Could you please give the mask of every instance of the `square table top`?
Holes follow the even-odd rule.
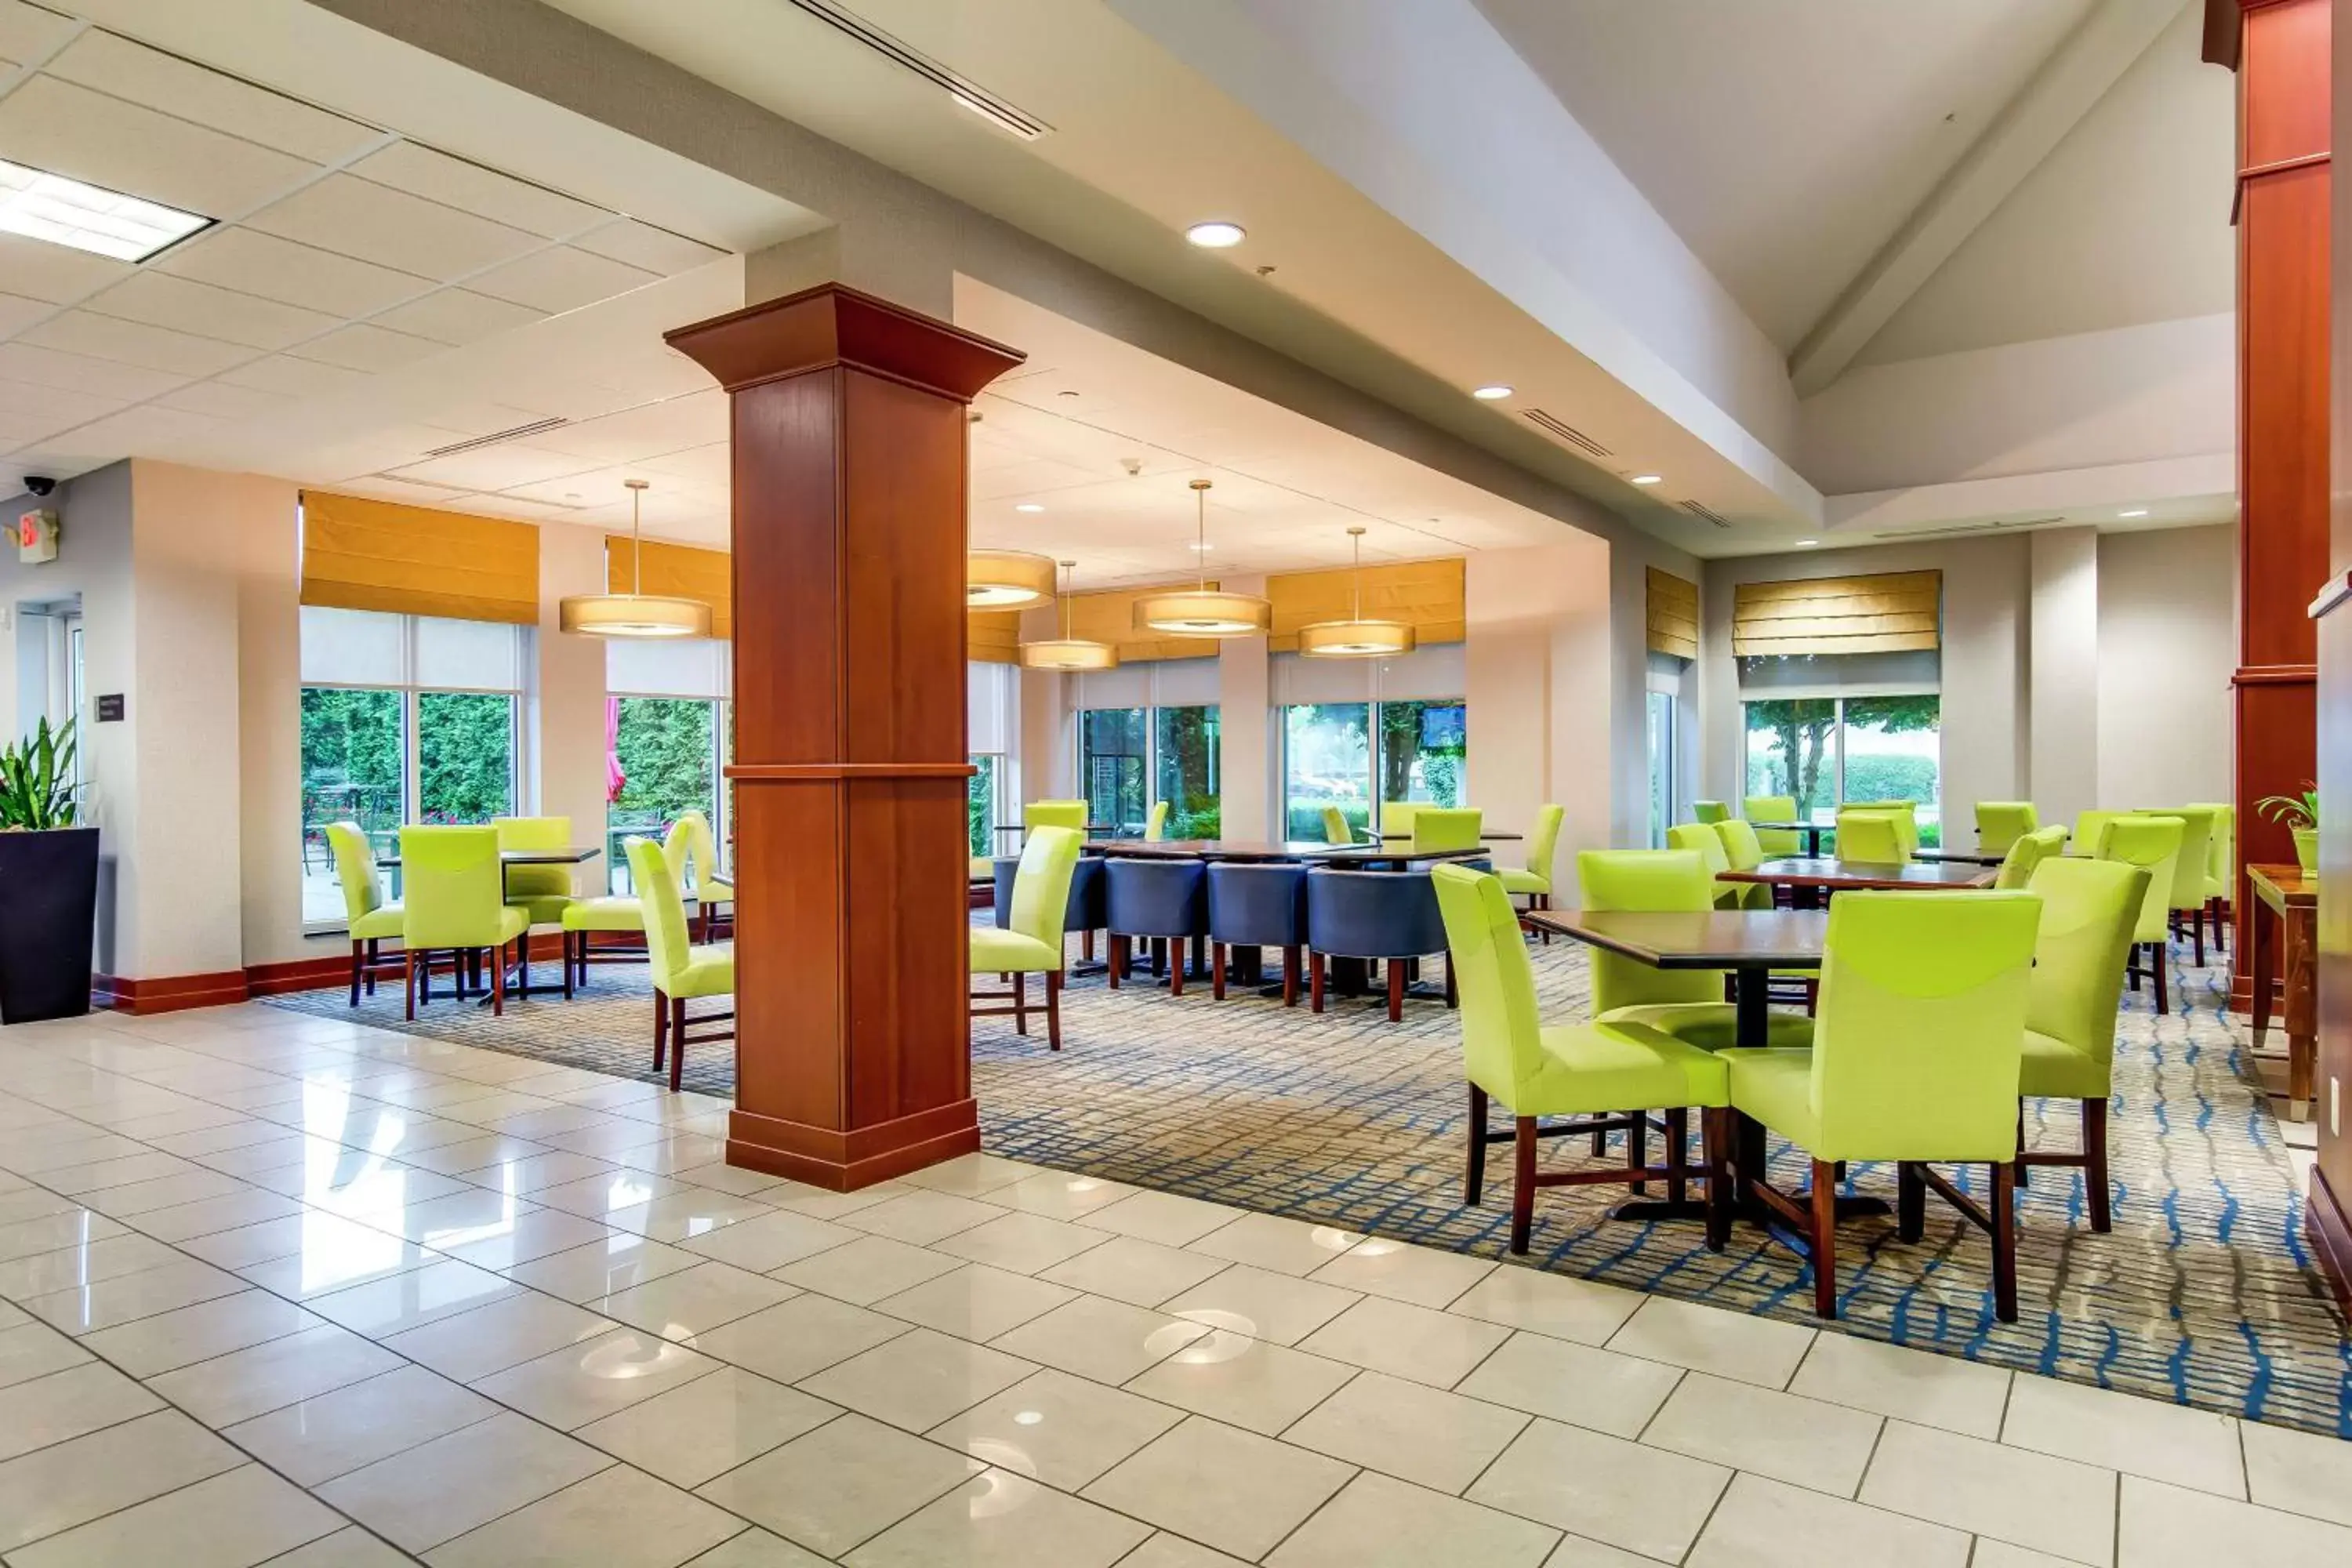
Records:
[[[2281,909],[2315,904],[2318,889],[2318,878],[2304,873],[2299,864],[2250,864],[2244,868],[2256,895],[2265,902]]]
[[[1373,845],[1335,846],[1320,840],[1257,841],[1213,839],[1171,840],[1107,839],[1088,841],[1084,847],[1089,852],[1130,858],[1241,861],[1311,861],[1332,865],[1394,865],[1415,861],[1475,858],[1487,853],[1482,848],[1450,851],[1420,851]]]
[[[1996,877],[1995,868],[1966,862],[1913,860],[1899,864],[1880,864],[1821,858],[1769,859],[1749,871],[1719,871],[1717,879],[1840,889],[1971,889],[1990,887]]]
[[[1525,911],[1521,919],[1531,927],[1574,939],[1664,970],[1748,968],[1818,968],[1822,963],[1829,916],[1826,910],[1714,910],[1701,911],[1544,910]]]

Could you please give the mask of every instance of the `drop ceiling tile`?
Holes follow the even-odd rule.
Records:
[[[657,280],[655,274],[567,247],[558,247],[523,258],[468,280],[467,287],[479,292],[555,313],[576,309]]]
[[[214,218],[229,217],[260,204],[313,173],[316,166],[302,160],[47,76],[38,74],[0,101],[0,158]]]
[[[412,142],[403,141],[352,165],[354,175],[550,239],[573,234],[610,215],[601,208]]]
[[[66,390],[51,385],[40,385],[23,381],[0,379],[0,416],[22,421],[30,418],[56,418],[59,428],[119,410],[131,402],[130,397]]]
[[[652,474],[666,476],[725,494],[731,482],[731,443],[723,441],[645,459],[641,465]]]
[[[111,281],[132,275],[131,264],[18,235],[0,233],[0,276],[12,292],[57,303],[69,303]]]
[[[133,456],[176,456],[221,431],[222,421],[149,404],[132,407],[79,426],[46,442],[46,447],[69,457],[107,460]]]
[[[724,257],[728,252],[633,219],[624,218],[570,242],[579,248],[664,276],[673,276]]]
[[[542,243],[536,236],[348,174],[338,174],[309,186],[254,215],[247,226],[285,238],[445,282],[521,255]]]
[[[461,489],[388,479],[379,475],[368,474],[320,480],[334,485],[339,490],[360,496],[446,509],[474,493]]]
[[[165,272],[343,318],[371,314],[432,288],[431,280],[240,227],[229,227],[174,251],[156,264]]]
[[[70,18],[15,0],[0,0],[0,61],[15,67],[46,54],[71,36],[77,24]]]
[[[544,311],[459,289],[447,288],[373,318],[377,324],[453,346],[467,344],[544,318]]]
[[[325,396],[339,393],[367,379],[365,374],[312,361],[276,354],[226,372],[219,379],[232,384],[297,397]]]
[[[659,401],[574,424],[533,438],[533,445],[601,462],[629,462],[726,440],[729,428],[729,410],[725,393],[714,389],[709,393]]]
[[[445,344],[359,322],[299,345],[289,352],[299,357],[362,371],[378,372],[393,369],[444,350]]]
[[[264,350],[278,350],[333,328],[338,317],[148,268],[141,270],[88,302],[86,309],[106,315],[200,334]]]
[[[294,400],[285,394],[270,393],[218,380],[196,382],[165,394],[154,400],[158,405],[226,420],[240,420],[281,413]]]
[[[494,435],[558,416],[558,411],[503,403],[472,403],[456,405],[434,411],[433,425],[452,433],[438,440],[424,444],[428,447],[459,439]],[[513,389],[501,388],[511,396]]]
[[[502,489],[578,472],[590,466],[576,458],[512,442],[400,467],[390,477],[482,489]]]
[[[45,73],[317,163],[336,163],[383,134],[374,129],[341,118],[283,95],[102,31],[86,32],[44,68]]]
[[[0,379],[130,401],[148,398],[184,383],[192,377],[15,342],[0,344]]]
[[[213,374],[255,357],[254,349],[80,309],[60,313],[19,335],[20,342],[189,377]]]
[[[0,292],[0,338],[13,335],[52,312],[55,307],[51,302]]]

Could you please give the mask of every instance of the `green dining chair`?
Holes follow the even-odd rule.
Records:
[[[1717,800],[1696,800],[1692,802],[1693,819],[1701,824],[1712,824],[1727,818],[1731,814],[1726,803]]]
[[[2074,829],[2071,853],[2085,857],[2097,857],[2101,852],[2102,841],[2106,825],[2124,812],[2094,809],[2079,813]]]
[[[370,837],[353,821],[328,823],[324,827],[345,904],[347,932],[351,944],[351,1006],[359,1006],[362,989],[373,995],[378,971],[388,973],[390,965],[381,955],[381,941],[403,936],[404,912],[401,903],[384,901]]]
[[[1795,1143],[1811,1158],[1810,1203],[1801,1204],[1770,1185],[1762,1171],[1738,1171],[1736,1189],[1808,1237],[1817,1316],[1838,1317],[1835,1265],[1837,1164],[1845,1162],[1897,1162],[1897,1236],[1920,1240],[1928,1186],[1991,1236],[1997,1318],[2017,1321],[2014,1213],[2020,1068],[2041,900],[2030,891],[1989,891],[1934,897],[1902,891],[1843,892],[1831,903],[1813,1043],[1810,1048],[1725,1052],[1732,1111]],[[1991,1168],[1990,1202],[1980,1205],[1933,1169],[1930,1163],[1984,1163]],[[1709,1183],[1710,1245],[1726,1238],[1732,1215],[1733,1184]]]
[[[2213,813],[2211,832],[2208,841],[2205,915],[2211,921],[2217,952],[2226,952],[2225,925],[2233,913],[2237,871],[2234,808],[2230,803],[2192,803]]]
[[[1742,802],[1742,816],[1755,823],[1792,822],[1801,820],[1795,797],[1790,795],[1750,795]],[[1801,854],[1801,837],[1791,829],[1757,826],[1754,829],[1768,858],[1791,858]]]
[[[1589,951],[1591,1007],[1596,1023],[1641,1023],[1705,1050],[1726,1049],[1737,1044],[1736,1005],[1725,1000],[1725,972],[1718,970],[1664,970],[1595,946]],[[1580,850],[1577,860],[1580,903],[1584,910],[1704,913],[1713,908],[1711,875],[1702,856],[1690,850]],[[1769,1045],[1802,1047],[1812,1040],[1811,1020],[1785,1011],[1769,1013]]]
[[[517,866],[506,868],[504,879],[507,903],[525,910],[531,928],[562,926],[564,914],[575,897],[572,866]],[[572,844],[571,819],[567,816],[494,817],[500,851],[569,849]],[[522,956],[522,991],[529,994],[529,943],[526,938]]]
[[[2081,1152],[2032,1151],[2021,1144],[2018,1159],[2021,1184],[2033,1165],[2083,1168],[2089,1224],[2096,1233],[2110,1230],[2110,1188],[2107,1163],[2107,1122],[2118,999],[2140,913],[2147,905],[2150,878],[2147,868],[2122,861],[2050,857],[2036,867],[2027,886],[2043,900],[2031,981],[2019,1090],[2023,1099],[2068,1099],[2079,1102]]]
[[[1486,1147],[1507,1142],[1515,1154],[1509,1249],[1521,1256],[1528,1251],[1535,1192],[1539,1186],[1666,1182],[1671,1199],[1683,1199],[1687,1177],[1687,1110],[1703,1110],[1706,1168],[1721,1169],[1726,1075],[1722,1058],[1642,1024],[1541,1025],[1531,959],[1518,931],[1517,916],[1498,876],[1456,865],[1441,865],[1432,874],[1458,990],[1467,1100],[1465,1205],[1475,1208],[1482,1201]],[[1538,1173],[1538,1140],[1557,1136],[1604,1136],[1615,1130],[1629,1133],[1626,1165]],[[1668,1128],[1664,1166],[1648,1166],[1641,1134],[1652,1109],[1663,1110]],[[1507,1131],[1488,1129],[1489,1102],[1498,1104],[1512,1121]]]
[[[2005,855],[2016,839],[2039,828],[2037,811],[2032,802],[1979,802],[1974,808],[1979,853],[1986,855]]]
[[[1082,833],[1086,830],[1087,819],[1087,802],[1082,799],[1046,799],[1027,803],[1023,809],[1023,826],[1030,830],[1048,826],[1066,827]]]
[[[1841,810],[1836,816],[1836,858],[1842,862],[1880,866],[1901,865],[1910,858],[1903,842],[1898,818],[1894,813],[1877,810]]]
[[[715,905],[729,905],[730,918],[734,894],[733,882],[721,872],[717,838],[708,817],[697,808],[680,812],[663,845],[665,857],[679,879],[683,895],[697,906],[698,934],[707,935],[712,923]]]
[[[1165,840],[1167,824],[1171,812],[1171,804],[1162,800],[1152,803],[1148,812],[1143,836],[1147,842],[1160,842]]]
[[[1321,818],[1327,843],[1335,846],[1348,846],[1356,843],[1355,833],[1343,810],[1338,805],[1327,805],[1322,808]]]
[[[2169,902],[2186,825],[2179,816],[2115,813],[2101,831],[2099,858],[2120,861],[2146,868],[2150,878],[2135,928],[2133,947],[2147,949],[2148,962],[2145,969],[2135,963],[2126,969],[2132,990],[2137,991],[2143,979],[2152,981],[2158,1014],[2168,1014],[2168,972]]]
[[[1769,909],[1772,901],[1772,889],[1769,884],[1714,880],[1722,873],[1732,869],[1721,838],[1711,824],[1691,823],[1671,826],[1667,831],[1667,848],[1697,854],[1702,858],[1709,875],[1715,907],[1721,909]]]
[[[1071,884],[1083,837],[1070,828],[1045,827],[1030,833],[1015,872],[1007,927],[971,926],[969,972],[973,977],[998,973],[1010,983],[1005,991],[971,991],[970,1001],[1004,1002],[1007,1005],[971,1008],[971,1016],[1013,1016],[1019,1035],[1028,1034],[1027,973],[1042,973],[1050,1050],[1061,1049],[1059,1001],[1066,976],[1065,923]]]
[[[460,999],[465,995],[464,974],[476,954],[491,953],[493,1013],[502,1016],[509,949],[525,936],[530,921],[528,910],[506,903],[498,828],[488,826],[408,826],[399,830],[404,887],[402,931],[407,987],[405,1016],[413,1022],[421,991],[429,999],[431,957],[436,952],[450,953]]]
[[[1754,871],[1767,858],[1759,833],[1748,821],[1731,816],[1710,826],[1723,845],[1729,869],[1739,871]]]
[[[2176,938],[2189,926],[2193,942],[2193,964],[2204,967],[2203,912],[2209,898],[2210,850],[2215,816],[2212,806],[2183,806],[2143,814],[2178,817],[2182,822],[2182,837],[2168,896],[2169,935]]]
[[[2061,854],[2066,833],[2063,826],[2045,829],[2036,829],[2018,836],[2008,847],[1992,885],[1998,889],[2013,889],[2025,888],[2036,868],[2046,858]]]
[[[661,846],[641,837],[632,837],[624,843],[642,911],[655,1003],[655,1070],[662,1070],[666,1055],[670,1089],[680,1090],[686,1047],[733,1040],[734,1010],[689,1016],[688,1001],[731,996],[734,990],[734,959],[730,944],[697,945],[690,942],[681,886]],[[714,1032],[707,1027],[714,1024],[730,1026]],[[690,1032],[697,1026],[706,1026],[703,1033]]]
[[[1444,808],[1422,805],[1412,812],[1412,849],[1418,853],[1452,852],[1479,848],[1482,845],[1483,810],[1476,808]]]
[[[1916,819],[1916,803],[1906,800],[1884,800],[1880,801],[1852,801],[1842,803],[1837,814],[1841,819],[1850,811],[1885,815],[1894,821],[1901,850],[1898,860],[1907,860],[1919,847],[1920,840]]]
[[[1381,838],[1412,838],[1415,816],[1420,808],[1419,803],[1399,801],[1381,803],[1378,833]]]
[[[1564,820],[1564,807],[1554,803],[1539,806],[1527,842],[1524,868],[1496,869],[1507,894],[1528,899],[1528,910],[1550,909],[1558,840]],[[1549,931],[1540,933],[1545,946],[1550,943]]]

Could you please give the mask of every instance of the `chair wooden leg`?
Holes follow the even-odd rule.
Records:
[[[2204,946],[2204,925],[2205,909],[2202,905],[2190,911],[2190,919],[2194,964],[2200,968],[2205,965]]]
[[[1180,937],[1168,940],[1166,945],[1171,995],[1181,998],[1183,993],[1186,966],[1186,938]]]
[[[1083,962],[1092,963],[1095,955],[1095,931],[1090,928],[1081,932],[1081,957]]]
[[[1537,894],[1532,900],[1536,908],[1548,911],[1551,907],[1549,894]],[[1549,930],[1544,930],[1539,932],[1541,944],[1547,946],[1551,944],[1552,938]]]
[[[1604,1156],[1607,1151],[1608,1142],[1608,1134],[1604,1131],[1597,1131],[1591,1135],[1590,1147],[1591,1157],[1599,1158]]]
[[[1326,977],[1326,959],[1320,952],[1310,950],[1308,953],[1310,1009],[1313,1014],[1321,1015],[1325,1010]]]
[[[2024,1160],[2027,1145],[2025,1124],[2024,1100],[2021,1096],[2019,1102],[2015,1140],[2020,1156],[2016,1163],[2018,1182],[2021,1186],[2030,1186],[2030,1170]]]
[[[350,1005],[353,1008],[359,1007],[362,981],[362,972],[365,965],[363,942],[354,940],[351,945]]]
[[[1283,1001],[1285,1007],[1294,1007],[1297,1002],[1299,972],[1301,962],[1301,948],[1295,943],[1284,947]]]
[[[492,960],[493,971],[492,983],[494,1016],[502,1016],[507,986],[507,947],[502,943],[494,952]]]
[[[574,997],[574,984],[573,947],[575,937],[585,935],[566,931],[561,933],[561,953],[562,971],[562,994],[569,1001]]]
[[[1386,994],[1388,1018],[1392,1023],[1402,1023],[1407,967],[1402,961],[1392,961],[1388,965]]]
[[[367,995],[372,996],[375,994],[377,986],[377,970],[383,962],[380,938],[373,938],[368,941],[367,967],[364,989]]]
[[[2163,942],[2152,943],[2155,995],[2158,1016],[2168,1016],[2168,945]]]
[[[1027,1015],[1026,972],[1014,972],[1011,977],[1017,1035],[1026,1036],[1028,1031]]]
[[[1675,1107],[1665,1110],[1666,1163],[1669,1172],[1667,1189],[1668,1202],[1682,1204],[1686,1196],[1688,1113],[1685,1108]]]
[[[1727,1243],[1733,1210],[1732,1186],[1735,1177],[1730,1163],[1730,1110],[1712,1107],[1702,1110],[1702,1139],[1706,1184],[1706,1243],[1710,1251],[1722,1252]]]
[[[1446,963],[1444,1001],[1448,1009],[1458,1009],[1459,999],[1454,965],[1450,952]]]
[[[404,952],[405,986],[404,1016],[407,1021],[415,1021],[416,1005],[416,964],[417,953],[413,948]]]
[[[1468,1110],[1466,1118],[1465,1161],[1464,1203],[1465,1207],[1477,1207],[1482,1200],[1485,1165],[1485,1136],[1487,1121],[1487,1095],[1480,1086],[1473,1082],[1467,1085]]]
[[[1897,1235],[1905,1242],[1916,1242],[1923,1237],[1926,1184],[1917,1164],[1911,1162],[1900,1162],[1897,1167]]]
[[[1992,1185],[1990,1207],[1992,1228],[1992,1241],[1997,1318],[2005,1323],[2018,1321],[2015,1244],[2015,1195],[2012,1165],[1998,1163],[1991,1167]]]
[[[1110,933],[1108,938],[1107,968],[1107,983],[1109,989],[1116,991],[1121,987],[1126,965],[1128,938],[1117,933]]]
[[[669,1014],[667,1000],[657,988],[654,993],[655,1042],[653,1067],[658,1072],[666,1065]]]
[[[1520,1116],[1515,1120],[1515,1169],[1509,1248],[1515,1254],[1524,1256],[1528,1250],[1536,1184],[1538,1145],[1538,1125],[1535,1117]]]
[[[1636,1111],[1632,1114],[1624,1133],[1626,1169],[1640,1170],[1647,1165],[1647,1111]],[[1629,1184],[1629,1190],[1634,1196],[1647,1195],[1647,1182],[1634,1181]]]
[[[1063,970],[1045,971],[1045,1005],[1050,1048],[1055,1052],[1061,1049],[1060,996],[1065,977]]]
[[[2108,1102],[2105,1098],[2082,1101],[2081,1119],[2085,1160],[2084,1177],[2089,1221],[2093,1231],[2104,1233],[2111,1230],[2107,1138]]]
[[[1812,1160],[1811,1205],[1811,1263],[1814,1277],[1814,1308],[1818,1317],[1833,1320],[1838,1316],[1835,1283],[1835,1204],[1836,1184],[1832,1163],[1817,1159]]]
[[[1222,1001],[1225,999],[1226,984],[1226,944],[1221,942],[1212,942],[1212,1000]]]
[[[686,1021],[686,1003],[683,998],[672,999],[670,1025],[672,1037],[669,1072],[669,1088],[675,1093],[681,1089],[685,1048]]]

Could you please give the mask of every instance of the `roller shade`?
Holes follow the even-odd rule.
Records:
[[[1198,658],[1216,654],[1219,639],[1168,636],[1136,630],[1133,607],[1139,599],[1167,591],[1163,586],[1129,590],[1118,590],[1071,595],[1069,602],[1070,637],[1114,644],[1122,662]],[[1221,584],[1212,580],[1204,585],[1214,590]]]
[[[1698,657],[1698,591],[1696,584],[1653,567],[1647,569],[1647,647],[1650,651],[1695,659]]]
[[[968,636],[967,655],[969,661],[999,664],[1018,663],[1021,614],[1020,610],[968,611]]]
[[[534,626],[540,619],[539,536],[536,525],[324,492],[303,494],[302,605]]]
[[[713,638],[731,639],[731,561],[728,552],[648,540],[640,545],[642,583],[633,590],[649,595],[698,600],[710,605]],[[623,595],[633,591],[631,542],[628,536],[606,535],[607,592]]]
[[[1733,650],[1738,658],[1937,650],[1939,647],[1940,571],[1738,584],[1735,590]]]
[[[1460,642],[1465,638],[1465,561],[1454,559],[1368,566],[1361,574],[1361,614],[1364,618],[1401,621],[1412,626],[1421,644]],[[1271,652],[1296,652],[1300,626],[1353,618],[1355,576],[1349,569],[1269,576],[1265,594],[1272,605]]]

